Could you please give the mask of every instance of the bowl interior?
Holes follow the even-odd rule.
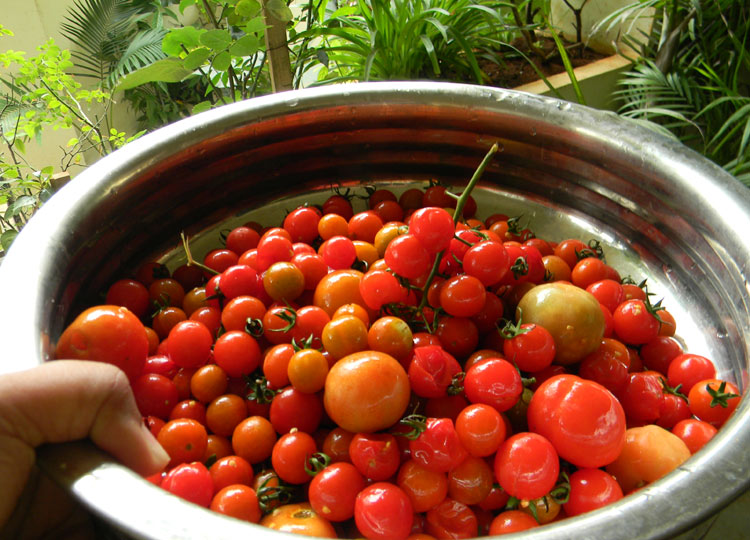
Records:
[[[198,257],[217,244],[219,231],[250,220],[279,222],[284,212],[303,202],[321,204],[334,187],[361,189],[362,184],[386,185],[396,192],[436,180],[461,190],[493,142],[501,149],[485,172],[476,196],[480,218],[498,212],[524,216],[541,237],[557,241],[570,237],[602,240],[609,263],[638,281],[648,277],[649,288],[676,317],[679,336],[688,350],[714,359],[721,374],[746,387],[750,337],[746,274],[750,250],[742,231],[750,230],[750,202],[743,188],[721,170],[680,145],[608,113],[515,92],[460,85],[425,83],[389,83],[285,93],[218,109],[169,126],[131,144],[88,169],[53,198],[23,231],[0,270],[0,277],[31,293],[31,301],[12,316],[4,313],[0,326],[17,336],[15,369],[49,358],[51,345],[69,320],[84,307],[101,301],[107,285],[147,260],[164,260],[173,268],[184,262],[178,234],[186,232]],[[681,471],[606,510],[548,527],[550,539],[576,530],[603,538],[657,537],[673,533],[703,517],[747,487],[747,480],[737,473],[722,487],[713,487],[686,510],[688,472],[703,486],[712,484],[711,459],[733,471],[743,462],[734,445],[750,437],[746,402],[716,440]],[[155,519],[136,529],[106,504],[97,504],[92,486],[81,488],[80,477],[63,479],[90,505],[131,532],[146,537],[165,533]],[[600,528],[605,519],[625,519],[619,516],[638,516],[636,529]],[[677,520],[665,523],[661,516],[672,507]],[[135,489],[147,492],[145,482],[128,477]],[[104,467],[96,459],[84,478]],[[679,493],[680,504],[668,499]]]

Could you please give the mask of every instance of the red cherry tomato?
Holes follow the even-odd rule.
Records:
[[[623,497],[622,489],[612,475],[600,469],[583,468],[575,471],[569,476],[570,489],[568,501],[563,506],[568,516],[574,516],[597,509],[617,501]]]
[[[607,389],[595,382],[585,380],[573,375],[556,375],[542,383],[534,393],[528,408],[528,425],[530,430],[546,437],[554,446],[560,457],[579,467],[597,468],[612,462],[619,454],[625,441],[625,413],[620,403]]]
[[[461,443],[452,420],[448,418],[428,418],[424,429],[417,438],[409,441],[409,447],[412,458],[426,468],[438,472],[446,472],[459,464],[467,457],[468,453]]]
[[[366,484],[363,476],[352,464],[344,462],[332,463],[316,474],[310,483],[308,490],[308,498],[313,509],[321,516],[331,521],[338,522],[353,518],[356,498],[360,491],[364,489]]]
[[[501,487],[510,495],[517,498],[529,500],[541,497],[548,493],[554,486],[557,481],[559,470],[559,458],[551,442],[541,435],[534,433],[523,432],[512,436],[502,443],[495,456],[494,465],[495,475]]]
[[[518,400],[523,389],[521,377],[517,369],[509,362],[501,358],[490,358],[473,365],[467,372],[464,381],[465,396],[473,403],[484,403],[492,406],[500,412],[504,412],[510,409]]]
[[[357,527],[367,539],[386,540],[405,539],[411,532],[413,517],[413,511],[411,501],[404,491],[395,484],[384,482],[377,482],[364,489],[356,496],[354,516]]]
[[[195,462],[191,463],[184,463],[177,466],[169,471],[161,483],[161,487],[171,493],[200,506],[209,507],[213,497],[213,482],[210,474],[207,468],[201,462]]]
[[[440,346],[425,346],[415,348],[408,369],[408,374],[412,392],[421,397],[428,398],[444,397],[455,376],[462,371],[460,364]]]
[[[92,307],[83,312],[64,330],[57,343],[55,350],[55,359],[66,359],[92,360],[110,363],[122,369],[132,382],[142,373],[148,353],[148,340],[143,325],[134,314],[124,307],[104,305]]]

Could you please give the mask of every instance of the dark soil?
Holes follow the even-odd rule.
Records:
[[[483,58],[479,60],[480,67],[489,79],[488,85],[506,88],[512,88],[541,79],[537,72],[525,58],[503,51],[502,64],[498,64],[490,60]],[[548,38],[541,41],[541,48],[547,57],[543,58],[529,51],[522,39],[513,43],[513,46],[523,51],[534,63],[546,77],[564,72],[565,68],[553,39]],[[605,55],[579,45],[568,45],[568,55],[574,68],[608,57]]]

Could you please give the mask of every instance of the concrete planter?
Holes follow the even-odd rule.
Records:
[[[622,74],[630,68],[632,62],[623,56],[616,54],[575,69],[574,73],[583,93],[587,105],[600,109],[615,110],[617,106],[615,95],[618,81]],[[575,91],[567,73],[560,73],[547,78],[550,82],[566,100],[577,102]],[[542,95],[551,96],[555,95],[543,81],[539,80],[519,86],[516,90]]]

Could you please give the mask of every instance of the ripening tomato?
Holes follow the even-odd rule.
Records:
[[[424,512],[435,506],[444,500],[448,492],[447,477],[445,473],[431,470],[414,460],[410,459],[402,464],[398,472],[397,481],[398,485],[409,497],[415,512]]]
[[[360,282],[363,276],[362,272],[352,269],[344,269],[331,272],[324,276],[318,283],[315,289],[314,296],[314,305],[323,309],[329,316],[333,316],[336,310],[343,305],[353,303],[365,305],[360,292]]]
[[[605,388],[597,383],[583,379],[574,375],[557,375],[543,382],[534,393],[528,408],[528,425],[530,430],[546,437],[553,445],[561,457],[579,467],[597,468],[612,462],[619,454],[625,441],[625,413],[619,401]]]
[[[325,382],[324,401],[325,410],[333,421],[341,427],[353,432],[373,432],[390,427],[402,417],[408,405],[410,394],[409,377],[399,362],[389,355],[375,351],[361,351],[344,357],[331,367]]]
[[[490,492],[495,478],[493,469],[484,458],[469,456],[448,472],[448,493],[450,498],[466,505],[475,505],[485,499]]]
[[[569,283],[555,282],[536,286],[523,296],[518,305],[516,319],[521,319],[526,323],[535,323],[547,329],[554,338],[556,351],[555,362],[564,365],[568,365],[577,362],[598,348],[604,333],[605,321],[598,301],[592,294]]]
[[[240,484],[248,486],[252,486],[252,482],[254,478],[254,472],[251,464],[239,456],[230,454],[226,456],[220,457],[213,463],[209,469],[214,485],[215,493],[228,486]]]
[[[440,289],[440,306],[449,314],[455,317],[472,317],[476,315],[483,309],[486,298],[486,291],[485,287],[479,279],[467,274],[463,274],[449,278]]]
[[[207,445],[207,433],[205,427],[197,421],[192,419],[182,418],[171,420],[164,425],[157,436],[158,441],[171,458],[168,466],[172,467],[181,463],[186,463],[202,459]]]
[[[506,425],[500,413],[492,406],[477,403],[466,406],[459,414],[455,422],[456,430],[462,444],[472,456],[484,457],[489,456],[496,452],[506,435]]]
[[[336,538],[337,534],[332,524],[313,510],[309,503],[294,503],[276,507],[271,512],[261,519],[260,525],[279,531],[323,538]]]
[[[676,468],[689,458],[691,454],[685,443],[678,437],[672,433],[658,426],[651,424],[645,426],[631,428],[627,430],[624,444],[621,452],[617,458],[606,466],[606,471],[615,477],[622,488],[623,493],[627,494],[640,487],[657,480]]]
[[[132,383],[142,373],[148,353],[149,344],[144,327],[138,318],[126,308],[118,306],[104,305],[90,308],[79,314],[60,336],[55,349],[55,359],[93,360],[110,363],[122,369]]]

